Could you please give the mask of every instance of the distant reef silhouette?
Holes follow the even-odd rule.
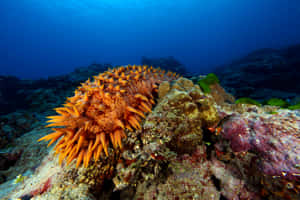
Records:
[[[278,49],[260,49],[251,53],[246,56],[227,65],[218,67],[215,71],[219,78],[223,87],[237,98],[242,97],[250,97],[259,100],[264,100],[267,98],[280,98],[293,100],[300,97],[300,44]]]
[[[250,53],[244,57],[234,61],[230,64],[218,67],[213,71],[219,77],[221,84],[226,90],[237,98],[244,97],[248,97],[259,100],[263,100],[271,98],[279,98],[286,99],[290,101],[299,101],[300,87],[300,44],[280,49],[269,49],[271,48],[260,49]],[[66,97],[72,95],[73,90],[83,81],[114,66],[110,64],[92,64],[86,67],[81,67],[77,68],[71,73],[64,75],[49,77],[47,79],[33,80],[23,80],[13,76],[0,76],[0,115],[6,114],[21,109],[38,109],[38,111],[42,111],[63,103]],[[185,66],[173,57],[168,57],[154,58],[142,57],[141,64],[156,67],[160,67],[165,70],[170,70],[193,80],[197,80],[198,75],[189,73]],[[46,99],[46,103],[40,103]]]

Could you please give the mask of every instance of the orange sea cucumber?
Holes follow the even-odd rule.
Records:
[[[170,72],[166,73],[160,69],[144,66],[127,65],[129,66],[116,68],[107,71],[94,77],[93,81],[88,80],[75,90],[75,96],[69,97],[63,107],[54,108],[59,115],[47,117],[49,118],[47,127],[53,127],[54,132],[39,139],[38,141],[45,140],[50,141],[49,146],[60,138],[54,149],[56,154],[59,154],[59,164],[66,158],[67,166],[72,160],[77,159],[76,168],[83,162],[84,166],[87,167],[92,157],[97,161],[103,149],[107,157],[108,154],[108,145],[112,144],[113,148],[122,148],[122,138],[126,137],[124,130],[140,129],[140,121],[145,117],[144,113],[151,112],[152,105],[155,104],[153,95],[157,90],[158,85],[163,81],[170,81],[180,77],[174,73]]]

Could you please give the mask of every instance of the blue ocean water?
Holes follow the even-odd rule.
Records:
[[[58,199],[191,199],[300,199],[300,0],[0,0],[0,200]],[[144,63],[163,66],[163,70],[173,71],[165,73],[151,67],[131,66],[115,68],[101,73],[114,65],[140,64],[145,55]],[[56,143],[56,147],[47,148],[47,141]]]
[[[173,56],[185,65],[190,71],[205,73],[210,71],[215,67],[231,61],[254,50],[261,48],[277,48],[300,42],[300,0],[245,0],[241,1],[233,0],[118,0],[66,0],[62,1],[44,0],[2,0],[0,4],[0,75],[13,75],[23,78],[38,78],[67,73],[79,66],[86,66],[92,63],[130,64],[135,63],[139,64],[142,56],[155,57]]]

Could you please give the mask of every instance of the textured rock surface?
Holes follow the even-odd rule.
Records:
[[[23,110],[24,111],[15,112],[5,115],[0,116],[0,148],[4,147],[14,140],[35,127],[39,122],[38,116],[34,113],[27,112]]]
[[[135,139],[133,151],[127,151],[125,157],[130,155],[132,160],[137,160],[137,162],[132,162],[129,166],[120,168],[118,172],[118,176],[114,179],[117,189],[126,186],[142,185],[138,190],[143,188],[143,185],[149,185],[154,180],[156,184],[161,184],[166,180],[159,177],[160,176],[167,178],[163,174],[167,173],[171,169],[166,168],[176,157],[186,153],[193,153],[202,142],[203,133],[202,132],[202,124],[214,123],[218,120],[218,116],[216,112],[212,112],[210,119],[204,116],[202,111],[207,111],[215,110],[210,108],[214,106],[213,102],[210,104],[205,104],[204,97],[198,86],[194,86],[190,80],[180,78],[170,86],[170,90],[159,102],[151,114],[148,115],[143,126],[143,129],[140,134],[140,139],[143,144],[139,143],[139,139]],[[207,107],[202,107],[203,102]],[[156,198],[161,195],[157,193]],[[151,191],[146,191],[147,195]]]
[[[19,187],[25,187],[24,181],[16,182],[16,176],[22,176],[25,181],[35,172],[40,164],[41,160],[45,157],[44,163],[51,164],[53,159],[53,158],[49,156],[47,158],[48,151],[42,144],[36,143],[36,140],[42,135],[49,133],[49,130],[41,127],[43,124],[41,124],[29,132],[18,138],[12,143],[9,148],[1,150],[7,152],[14,152],[18,156],[15,161],[13,165],[11,165],[8,169],[2,170],[0,172],[1,175],[5,176],[6,182],[0,185],[0,196],[4,197],[10,192],[14,190],[15,192],[22,191]],[[32,185],[27,185],[27,189],[31,187]]]
[[[186,154],[178,156],[170,160],[170,164],[168,166],[167,176],[161,180],[157,180],[153,182],[145,182],[138,184],[135,199],[143,199],[147,200],[158,199],[207,199],[216,200],[220,199],[220,193],[215,186],[211,177],[211,164],[206,158],[206,151],[205,146],[199,146],[194,150],[193,154]]]
[[[220,140],[215,146],[216,150],[216,154],[221,160],[233,163],[239,166],[238,170],[244,180],[247,180],[253,184],[263,184],[263,188],[261,192],[270,197],[276,197],[292,199],[296,199],[300,190],[300,170],[299,166],[300,162],[300,142],[299,138],[300,130],[300,115],[299,111],[279,110],[274,114],[269,113],[269,107],[261,108],[254,106],[243,106],[248,108],[247,112],[240,114],[236,112],[231,114],[222,125],[222,130],[219,136],[228,140]],[[251,177],[261,177],[259,181],[251,178]],[[233,155],[233,159],[229,157]]]

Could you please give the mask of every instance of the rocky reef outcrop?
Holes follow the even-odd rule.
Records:
[[[66,96],[70,96],[75,88],[82,82],[92,76],[96,74],[104,71],[108,68],[113,66],[106,64],[93,64],[87,67],[81,67],[76,69],[71,73],[65,75],[50,77],[46,79],[32,80],[23,80],[16,77],[8,76],[0,76],[0,115],[2,115],[22,109],[27,109],[33,110],[37,112],[43,112],[48,110],[53,106],[62,104],[64,101]]]
[[[300,74],[300,44],[280,49],[263,49],[255,51],[240,59],[231,63],[231,64],[217,68],[215,72],[220,79],[222,86],[229,92],[238,98],[243,97],[250,97],[259,100],[264,100],[268,98],[280,98],[293,100],[295,98],[299,98],[300,88],[300,84],[299,80]]]

